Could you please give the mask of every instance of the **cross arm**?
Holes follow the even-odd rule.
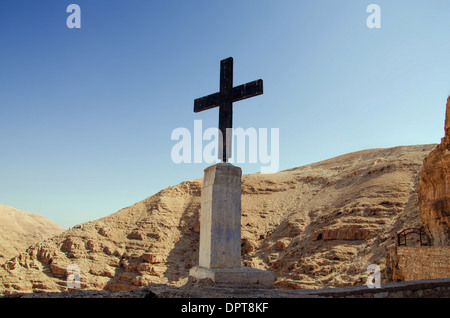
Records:
[[[251,82],[235,87],[228,91],[215,93],[204,97],[200,98],[194,100],[194,112],[199,112],[213,108],[219,106],[225,102],[229,101],[236,102],[245,99],[263,94],[263,81],[261,79]]]
[[[213,108],[219,106],[222,99],[222,94],[219,92],[200,98],[194,100],[194,112],[198,112]]]
[[[260,79],[255,81],[235,87],[232,89],[231,96],[233,102],[236,102],[245,99],[263,94],[263,81]]]

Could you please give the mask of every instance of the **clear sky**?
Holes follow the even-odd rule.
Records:
[[[47,0],[33,1],[0,0],[0,203],[47,217],[65,228],[108,215],[154,194],[166,187],[183,181],[202,177],[207,164],[175,164],[171,159],[171,150],[176,142],[170,139],[173,130],[178,127],[193,129],[194,120],[202,119],[204,128],[217,126],[218,108],[199,113],[193,113],[193,99],[219,91],[219,61],[230,56],[234,59],[234,84],[238,85],[261,78],[264,82],[264,95],[234,104],[234,127],[280,128],[280,170],[303,165],[357,150],[439,142],[444,133],[445,102],[450,90],[450,0],[397,1],[371,0],[189,0],[144,1],[140,0]],[[66,7],[73,2],[81,7],[81,29],[68,29]],[[381,29],[367,28],[367,5],[377,3],[381,9]],[[243,174],[258,172],[261,164],[243,164]]]

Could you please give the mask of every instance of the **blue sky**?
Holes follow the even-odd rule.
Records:
[[[232,56],[234,60],[234,84],[238,85],[261,78],[264,82],[264,95],[234,104],[234,127],[280,128],[280,171],[357,150],[439,142],[444,133],[445,102],[450,90],[450,20],[448,16],[450,2],[446,0],[419,1],[307,0],[153,1],[55,0],[25,1],[1,0],[0,9],[0,203],[45,216],[66,228],[108,215],[145,198],[166,187],[183,181],[202,177],[206,164],[174,164],[171,159],[171,150],[176,142],[169,138],[176,127],[193,128],[194,120],[201,119],[204,127],[217,127],[218,109],[193,114],[193,99],[219,91],[219,60]],[[68,29],[66,7],[73,2],[81,7],[81,29]],[[366,7],[373,2],[381,7],[381,29],[368,29]],[[259,172],[260,164],[243,164],[243,173]]]

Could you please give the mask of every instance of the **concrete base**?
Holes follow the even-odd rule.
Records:
[[[241,265],[241,178],[242,172],[240,168],[227,163],[220,163],[209,167],[204,170],[204,175],[202,191],[202,199],[200,217],[199,266],[207,268],[239,268]]]
[[[214,269],[197,266],[190,269],[190,280],[199,281],[205,279],[211,279],[215,284],[227,286],[233,286],[237,287],[241,286],[246,287],[258,287],[273,288],[275,279],[275,274],[274,272],[247,267],[243,267],[234,269]]]
[[[241,267],[241,180],[242,172],[240,168],[227,163],[219,163],[205,169],[202,190],[202,198],[200,218],[199,265],[191,269],[189,279],[193,281],[210,280],[218,285],[238,287],[274,287],[275,273],[247,267]]]

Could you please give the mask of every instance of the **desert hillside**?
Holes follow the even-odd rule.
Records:
[[[386,247],[394,243],[395,233],[403,228],[420,226],[416,188],[423,159],[437,145],[419,145],[390,148],[366,150],[344,155],[324,161],[272,174],[253,174],[243,176],[242,195],[242,243],[243,265],[275,271],[277,288],[319,288],[335,286],[361,285],[365,283],[366,269],[369,264],[378,264],[383,270]],[[0,268],[0,293],[66,290],[66,269],[69,264],[77,264],[81,270],[82,288],[116,291],[132,289],[153,282],[180,285],[187,281],[189,268],[198,264],[199,218],[202,178],[167,188],[144,200],[104,218],[79,225],[57,236],[32,246],[18,256],[4,263]]]
[[[444,128],[445,134],[440,143],[425,159],[423,163],[423,168],[420,174],[420,181],[418,185],[418,194],[420,211],[419,213],[421,221],[434,246],[450,246],[450,95],[447,100],[446,109],[445,127]]]
[[[0,205],[0,263],[1,263],[24,251],[30,246],[54,235],[62,233],[64,229],[43,216],[36,214],[25,212],[6,205]]]

